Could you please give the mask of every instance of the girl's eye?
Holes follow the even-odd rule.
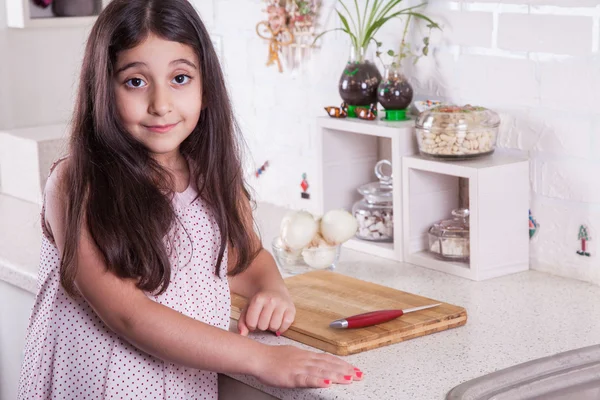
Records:
[[[138,88],[142,87],[146,85],[144,81],[142,79],[138,78],[133,78],[126,81],[127,86],[133,88]]]
[[[181,74],[177,76],[172,80],[179,85],[183,85],[187,83],[188,83],[191,78],[189,76]]]

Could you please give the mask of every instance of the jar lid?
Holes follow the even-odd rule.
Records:
[[[437,222],[430,228],[429,233],[439,237],[452,237],[469,238],[469,224],[468,219],[470,213],[468,209],[460,208],[452,211],[452,214],[454,218]]]
[[[372,182],[361,186],[357,189],[360,194],[364,196],[367,201],[371,203],[392,202],[393,194],[393,189],[392,180],[393,174],[387,175],[381,170],[384,165],[392,166],[391,162],[387,160],[381,160],[375,165],[374,172],[380,181],[376,182]]]
[[[439,105],[423,112],[418,115],[416,122],[416,127],[431,130],[469,130],[481,128],[495,128],[499,126],[500,122],[500,118],[497,113],[484,107],[467,105],[463,106],[449,105]]]

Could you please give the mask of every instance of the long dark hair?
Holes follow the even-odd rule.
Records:
[[[77,273],[77,252],[82,223],[86,223],[94,241],[102,253],[109,270],[121,277],[135,279],[139,288],[146,291],[160,293],[168,287],[171,270],[163,238],[177,219],[168,194],[172,193],[172,176],[153,159],[146,147],[127,133],[118,117],[112,81],[118,53],[142,42],[149,34],[191,46],[198,56],[205,105],[196,128],[180,146],[181,153],[190,161],[190,173],[197,185],[199,194],[211,209],[220,231],[221,240],[215,273],[220,273],[226,245],[235,252],[236,265],[231,274],[235,275],[245,270],[260,250],[252,229],[251,210],[248,206],[250,197],[243,178],[240,139],[219,62],[208,33],[189,0],[113,0],[100,14],[91,32],[86,46],[72,126],[65,188],[67,197],[66,240],[60,271],[62,285],[69,294],[76,295],[74,280]]]

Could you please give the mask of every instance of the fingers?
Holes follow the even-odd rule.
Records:
[[[268,329],[272,331],[272,332],[281,333],[280,327],[281,328],[285,310],[285,307],[276,307],[273,311],[269,324]]]
[[[270,362],[264,363],[264,368],[257,371],[257,378],[262,382],[271,386],[290,388],[304,388],[308,387],[315,388],[326,388],[333,384],[342,384],[346,385],[362,379],[363,375],[359,369],[337,357],[327,354],[316,353],[299,349],[293,346],[268,346],[265,356]]]
[[[308,368],[308,375],[317,377],[321,379],[329,380],[331,383],[338,384],[350,384],[353,380],[353,376],[345,373],[345,371],[341,372],[338,369],[325,366],[315,366]]]
[[[269,300],[271,301],[266,301],[259,313],[258,320],[256,326],[259,330],[264,331],[268,329],[276,306],[274,300]]]
[[[288,330],[295,318],[295,308],[287,308],[284,313],[281,324],[279,328],[279,332],[282,333]]]
[[[320,378],[316,376],[310,375],[297,375],[294,383],[294,387],[301,388],[327,388],[332,384],[331,380]]]
[[[252,299],[247,307],[246,319],[245,320],[246,325],[250,331],[256,330],[261,311],[263,306],[262,302],[258,302],[254,299]]]
[[[343,360],[330,354],[316,354],[316,366],[326,370],[335,375],[329,375],[328,377],[335,383],[345,384],[364,379],[363,378],[363,372],[358,368],[357,368]]]
[[[249,330],[245,322],[246,318],[246,312],[247,308],[244,308],[241,313],[238,322],[238,329],[239,333],[243,336],[247,336],[249,332]]]
[[[249,331],[254,331],[258,329],[263,331],[270,330],[274,332],[285,332],[293,322],[295,315],[295,308],[290,302],[282,301],[276,297],[262,296],[258,295],[251,300],[247,308],[244,321]]]

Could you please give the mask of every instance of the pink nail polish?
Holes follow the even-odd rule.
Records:
[[[323,381],[325,382],[324,383],[327,385],[328,385],[332,382],[331,381],[327,379]]]
[[[359,379],[360,378],[362,377],[363,373],[364,372],[358,371],[357,370],[356,375]]]
[[[355,371],[360,371],[360,369],[355,367],[354,368]]]
[[[346,380],[352,380],[352,376],[350,375],[345,375],[344,378]]]
[[[280,331],[276,331],[276,333],[275,333],[277,337],[281,336],[281,335]]]

